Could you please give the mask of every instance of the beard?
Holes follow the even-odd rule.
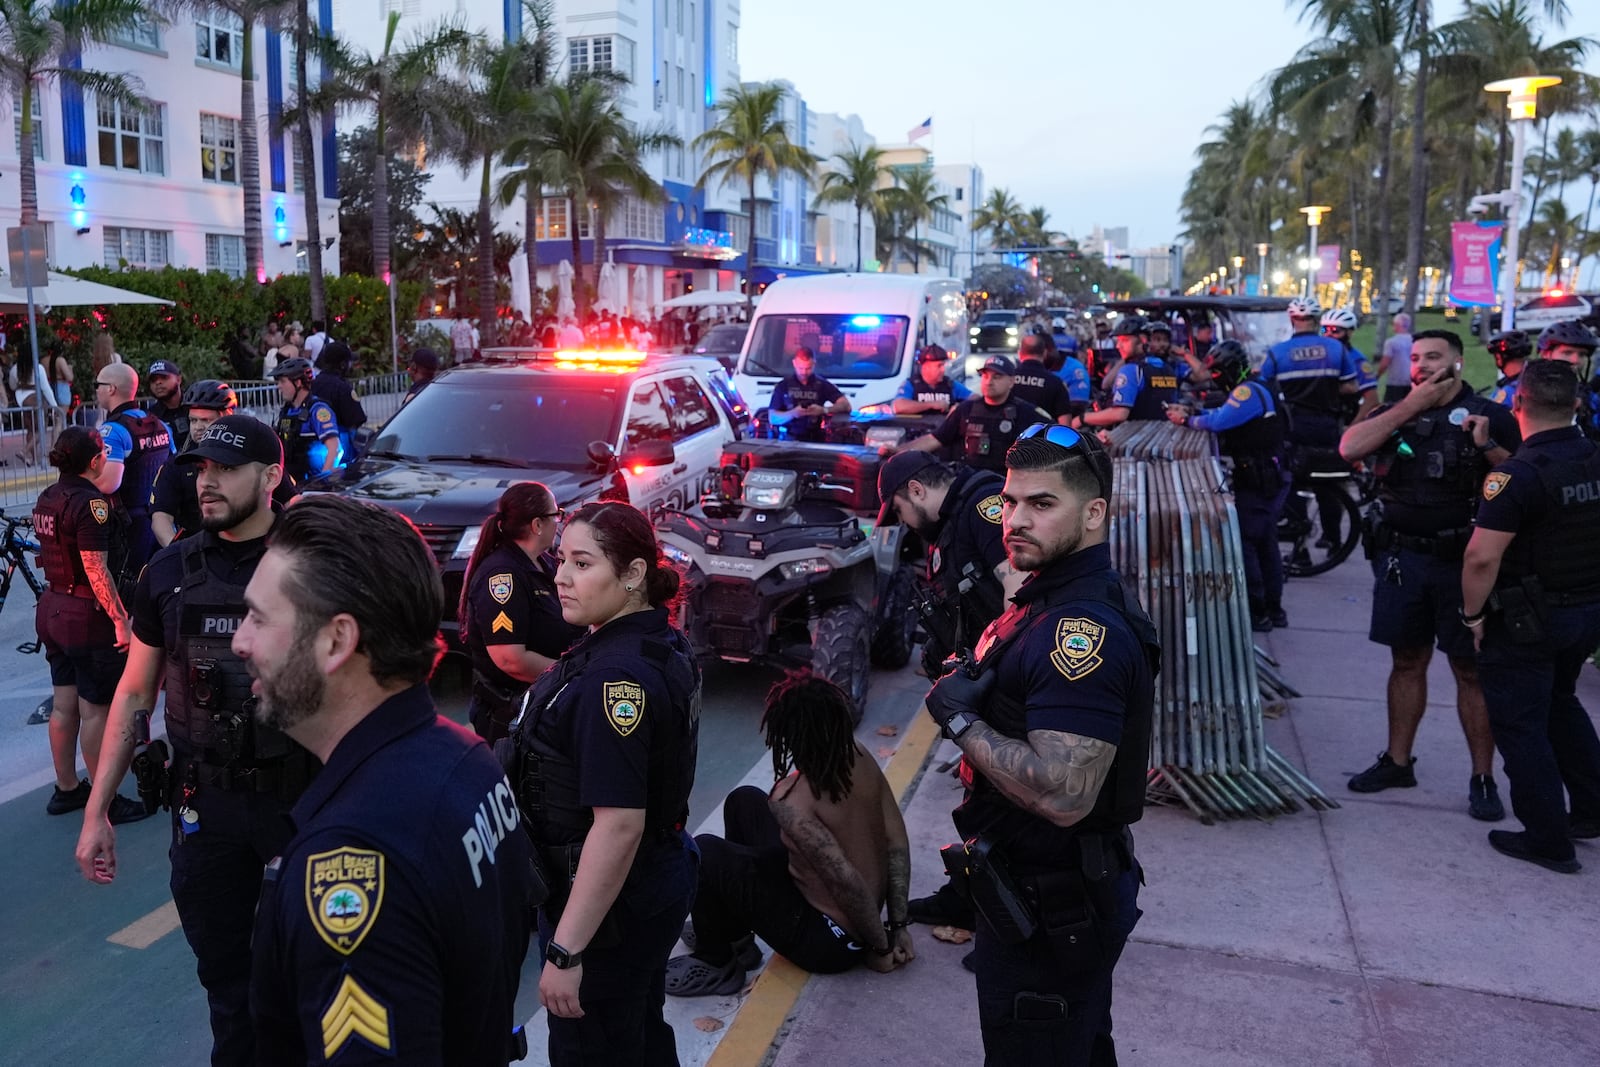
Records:
[[[1074,554],[1083,546],[1086,531],[1083,519],[1080,515],[1070,528],[1052,542],[1042,543],[1028,534],[1007,534],[1005,544],[1008,560],[1015,569],[1025,572],[1037,571],[1054,561]]]
[[[253,660],[249,665],[249,673],[261,683],[254,715],[259,724],[285,732],[319,712],[326,694],[327,681],[321,673],[309,667],[316,626],[296,629],[294,643],[280,661],[281,666],[269,673],[261,670]]]
[[[233,529],[252,517],[260,510],[261,504],[259,495],[252,495],[249,499],[237,503],[223,498],[201,501],[202,529],[212,532],[219,532]],[[205,508],[206,503],[219,510],[207,515]]]

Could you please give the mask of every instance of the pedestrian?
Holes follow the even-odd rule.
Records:
[[[929,344],[921,349],[917,356],[915,370],[898,389],[892,403],[893,413],[897,415],[945,414],[957,403],[973,395],[961,382],[952,380],[947,375],[949,352],[937,344]]]
[[[98,376],[99,372],[113,363],[120,363],[124,361],[120,354],[116,352],[113,337],[109,330],[102,330],[94,334],[91,362],[94,373]]]
[[[109,413],[100,430],[107,449],[107,462],[97,483],[107,494],[114,494],[120,512],[127,518],[129,542],[123,566],[117,577],[125,595],[131,594],[133,583],[158,546],[151,519],[150,499],[158,473],[175,452],[172,430],[160,419],[137,406],[135,399],[139,382],[137,373],[129,363],[110,364],[96,376],[97,396],[102,407]]]
[[[311,364],[301,356],[281,361],[273,373],[282,401],[277,423],[278,435],[284,446],[286,472],[298,485],[315,476],[320,477],[338,469],[344,458],[337,421],[332,408],[310,395],[313,378]]]
[[[1561,361],[1540,360],[1526,366],[1512,406],[1522,433],[1522,446],[1487,477],[1463,571],[1463,621],[1477,640],[1479,670],[1491,729],[1505,765],[1513,811],[1524,831],[1490,831],[1489,842],[1498,852],[1566,874],[1581,869],[1571,840],[1600,838],[1600,737],[1576,693],[1576,678],[1600,641],[1600,556],[1593,551],[1594,532],[1600,528],[1600,451],[1571,421],[1581,385],[1575,372]]]
[[[1166,405],[1179,403],[1181,396],[1181,383],[1190,375],[1188,363],[1169,363],[1170,345],[1170,328],[1163,322],[1154,324],[1148,329],[1133,316],[1125,316],[1118,321],[1114,334],[1123,363],[1116,371],[1110,389],[1110,396],[1106,405],[1083,416],[1085,425],[1108,429],[1127,421],[1147,421],[1165,419]]]
[[[1410,372],[1410,355],[1412,343],[1412,318],[1408,313],[1402,312],[1393,317],[1391,336],[1384,341],[1376,368],[1376,374],[1384,383],[1383,403],[1396,404],[1411,389]]]
[[[1159,646],[1155,628],[1112,569],[1108,539],[1112,462],[1095,437],[1061,426],[1037,425],[1010,448],[1003,501],[1006,550],[1013,566],[1029,574],[1008,610],[984,633],[973,664],[939,679],[925,698],[928,711],[973,767],[974,780],[954,818],[963,843],[945,848],[946,866],[967,882],[978,913],[974,958],[980,1023],[987,1064],[1116,1063],[1111,1021],[1112,973],[1139,915],[1136,896],[1143,877],[1127,826],[1142,817]]]
[[[57,783],[45,810],[53,816],[80,810],[89,800],[92,781],[98,781],[108,709],[125,661],[130,637],[128,616],[115,582],[116,560],[126,542],[112,502],[94,483],[106,463],[101,435],[92,428],[68,427],[60,433],[48,459],[59,472],[57,481],[42,491],[32,513],[46,588],[36,607],[36,631],[50,667],[52,687],[49,739]],[[143,806],[114,793],[123,776],[106,771],[106,814],[119,823],[145,818]],[[80,745],[89,778],[78,779],[76,753]]]
[[[1171,422],[1217,434],[1222,453],[1231,459],[1231,481],[1244,551],[1244,568],[1253,632],[1266,632],[1289,625],[1282,603],[1284,572],[1278,541],[1278,524],[1291,483],[1285,452],[1286,430],[1273,390],[1251,375],[1248,353],[1238,341],[1229,340],[1213,347],[1207,361],[1210,378],[1229,398],[1219,407],[1196,415],[1179,408],[1167,409]]]
[[[1509,409],[1513,409],[1519,379],[1527,360],[1533,355],[1532,339],[1524,331],[1512,330],[1493,334],[1487,346],[1495,361],[1498,372],[1496,384],[1489,390],[1485,390],[1491,400]]]
[[[1047,365],[1051,343],[1047,334],[1033,333],[1022,338],[1019,345],[1019,357],[1017,371],[1013,385],[1013,395],[1019,400],[1037,407],[1055,420],[1064,424],[1071,421],[1073,414],[1073,403],[1066,385]]]
[[[187,448],[190,441],[187,408],[183,405],[184,384],[181,370],[175,363],[165,360],[152,361],[146,380],[152,399],[147,408],[150,414],[164,423],[171,430],[173,449],[180,452]]]
[[[411,384],[401,402],[402,409],[418,396],[433,380],[439,369],[439,355],[427,346],[420,346],[413,352],[407,368]]]
[[[315,318],[312,322],[312,333],[306,337],[302,346],[302,354],[316,366],[321,355],[324,347],[330,341],[325,322]]]
[[[859,965],[886,974],[916,958],[906,913],[910,870],[909,842],[901,812],[876,761],[853,736],[852,699],[832,682],[802,670],[774,684],[767,694],[761,725],[777,779],[770,791],[750,786],[736,787],[724,801],[724,835],[704,834],[695,838],[702,857],[693,914],[691,954],[671,959],[666,972],[666,993],[682,997],[738,994],[748,971],[761,962],[756,934],[794,964],[811,973],[841,973]]]
[[[499,1067],[521,1057],[514,1007],[535,899],[532,859],[511,788],[487,745],[437,714],[426,684],[439,658],[443,593],[436,561],[414,526],[392,511],[329,494],[300,500],[281,516],[245,593],[247,613],[232,641],[260,693],[255,720],[303,744],[324,766],[292,808],[293,836],[265,873],[251,944],[251,1013],[262,1064],[301,1064],[366,1060]]]
[[[1371,461],[1379,489],[1366,536],[1375,579],[1369,640],[1390,647],[1391,665],[1387,685],[1388,744],[1372,766],[1348,780],[1351,791],[1366,793],[1417,786],[1412,749],[1427,703],[1427,671],[1435,646],[1447,657],[1456,685],[1457,708],[1471,760],[1468,812],[1475,820],[1496,821],[1505,816],[1492,773],[1493,743],[1478,677],[1471,635],[1461,621],[1461,561],[1469,538],[1474,509],[1484,477],[1521,442],[1516,420],[1502,407],[1476,395],[1461,379],[1462,341],[1457,333],[1428,329],[1413,334],[1411,392],[1395,405],[1385,405],[1344,433],[1339,449],[1346,462]]]
[[[266,326],[262,342],[262,355],[261,377],[270,379],[272,371],[280,360],[280,349],[287,341],[281,325],[275,321],[269,321]]]
[[[157,475],[151,494],[151,525],[157,542],[162,549],[176,540],[201,530],[202,518],[197,482],[199,466],[193,462],[183,463],[175,460],[163,466]],[[236,396],[230,385],[214,379],[207,379],[193,384],[183,398],[189,411],[190,429],[197,442],[212,425],[225,416],[235,414]]]
[[[247,381],[257,377],[257,369],[261,360],[250,340],[250,328],[241,324],[236,329],[229,345],[228,352],[229,364],[236,380]]]
[[[781,379],[774,388],[769,404],[768,413],[773,428],[782,428],[781,436],[796,441],[821,442],[827,439],[828,420],[836,416],[847,415],[851,410],[851,403],[833,383],[815,373],[816,360],[814,351],[807,346],[796,347],[792,360],[793,373]]]
[[[9,369],[9,385],[17,407],[21,409],[23,426],[25,434],[25,447],[23,451],[15,453],[15,458],[30,466],[37,464],[39,447],[38,405],[34,361],[28,354],[19,351],[18,356]]]
[[[341,447],[347,462],[354,457],[356,436],[367,421],[367,415],[347,377],[356,362],[353,352],[343,341],[333,340],[327,342],[314,362],[317,372],[311,384],[311,396],[326,403],[333,411],[339,431]]]
[[[1006,450],[1028,426],[1040,421],[1050,421],[1050,416],[1041,409],[1012,395],[1018,367],[1007,355],[994,355],[987,358],[980,371],[980,394],[957,403],[933,432],[909,442],[903,449],[932,452],[951,448],[959,460],[970,467],[993,471],[1003,470]]]
[[[472,664],[474,681],[468,719],[475,731],[491,745],[506,734],[529,686],[579,637],[578,629],[565,622],[554,581],[555,561],[551,554],[563,513],[545,484],[525,481],[505,490],[483,527],[465,570],[457,613],[461,639]]]
[[[673,1030],[663,1017],[665,967],[694,899],[699,853],[685,829],[696,761],[701,680],[692,647],[668,619],[681,580],[662,555],[649,519],[628,504],[607,502],[586,504],[571,517],[562,535],[556,583],[566,621],[590,630],[535,685],[507,745],[513,780],[532,839],[552,881],[550,897],[539,910],[540,1001],[550,1013],[548,1059],[552,1067],[586,1064],[677,1064]]]
[[[132,596],[132,643],[113,704],[103,765],[120,778],[134,759],[136,739],[149,742],[151,710],[164,685],[166,740],[171,750],[170,767],[149,757],[135,773],[150,813],[164,805],[172,811],[171,892],[209,1004],[214,1066],[258,1063],[258,1038],[250,1018],[251,931],[264,868],[279,855],[290,836],[289,810],[317,768],[309,753],[282,733],[252,720],[252,679],[229,642],[246,614],[245,591],[263,556],[274,519],[270,497],[283,469],[281,447],[270,427],[248,415],[229,415],[209,423],[207,433],[173,463],[196,470],[203,528],[152,558]],[[85,814],[75,856],[85,878],[109,885],[117,876],[116,836],[105,816],[112,788],[98,781]]]

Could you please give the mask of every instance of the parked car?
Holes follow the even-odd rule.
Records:
[[[1014,352],[1018,347],[1021,333],[1022,313],[1016,310],[993,309],[983,312],[976,323],[970,327],[971,347],[974,352]]]
[[[1578,321],[1592,329],[1600,326],[1600,316],[1596,309],[1596,298],[1591,295],[1553,291],[1523,303],[1517,309],[1514,320],[1515,328],[1533,334],[1559,322]]]
[[[717,359],[729,373],[733,371],[746,336],[749,330],[749,325],[744,323],[725,323],[714,326],[705,333],[694,347],[693,354],[711,356]]]

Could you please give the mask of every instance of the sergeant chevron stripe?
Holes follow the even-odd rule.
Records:
[[[346,973],[334,998],[322,1017],[322,1031],[325,1059],[331,1060],[350,1038],[357,1037],[380,1051],[391,1052],[391,1036],[388,1009],[361,987],[351,975]]]

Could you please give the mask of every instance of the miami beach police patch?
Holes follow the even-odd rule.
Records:
[[[94,499],[89,502],[91,513],[98,524],[104,524],[108,521],[109,513],[108,504],[106,500],[102,499]]]
[[[488,589],[495,602],[502,605],[508,603],[513,589],[513,579],[511,573],[501,573],[490,576],[488,580]]]
[[[1483,496],[1485,500],[1493,500],[1510,482],[1512,475],[1508,473],[1494,472],[1487,476],[1483,485]]]
[[[608,682],[603,684],[603,700],[607,719],[619,735],[626,737],[633,732],[642,720],[644,709],[644,689],[634,682]]]
[[[351,955],[371,928],[380,910],[384,889],[384,856],[373,849],[340,848],[308,856],[306,863],[306,902],[314,928],[328,945],[343,955]]]
[[[1056,647],[1049,658],[1060,674],[1072,681],[1077,681],[1096,670],[1104,661],[1099,654],[1105,638],[1105,627],[1087,618],[1063,618],[1058,623],[1056,634]]]
[[[1247,385],[1239,385],[1233,391],[1231,395],[1234,400],[1240,402],[1248,401],[1251,397],[1252,393]]]
[[[1000,495],[991,495],[980,501],[977,505],[978,512],[983,519],[992,524],[998,525],[1002,523],[1003,515],[1003,503]]]

